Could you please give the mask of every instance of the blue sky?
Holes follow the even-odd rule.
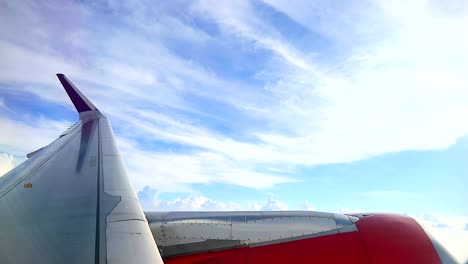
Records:
[[[406,213],[424,220],[434,227],[450,228],[468,237],[468,231],[462,231],[468,224],[468,184],[466,155],[468,151],[468,38],[465,32],[468,25],[468,5],[462,1],[309,1],[253,0],[231,1],[108,1],[0,1],[0,175],[24,160],[25,154],[46,145],[78,118],[55,76],[57,72],[65,73],[111,120],[127,168],[145,210],[314,210],[338,212],[379,211]]]

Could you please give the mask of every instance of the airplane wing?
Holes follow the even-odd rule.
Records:
[[[119,153],[109,121],[63,74],[56,74],[79,114],[79,120],[49,145],[29,154],[27,160],[16,168],[0,178],[0,263],[162,263],[161,257],[135,193],[130,183]]]

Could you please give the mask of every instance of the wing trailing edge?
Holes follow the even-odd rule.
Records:
[[[89,111],[98,110],[97,109],[79,90],[64,74],[58,73],[57,76],[66,92],[74,105],[78,113],[80,113]]]

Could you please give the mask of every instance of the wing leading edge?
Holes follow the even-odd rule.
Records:
[[[62,74],[56,74],[80,116],[80,120],[53,142],[34,154],[26,161],[0,179],[0,263],[163,263],[143,212],[131,185],[115,142],[111,126],[106,117]]]

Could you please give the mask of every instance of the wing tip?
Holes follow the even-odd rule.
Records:
[[[97,109],[73,84],[63,73],[57,73],[56,75],[67,93],[70,99],[74,105],[78,113],[95,110],[97,110]]]

